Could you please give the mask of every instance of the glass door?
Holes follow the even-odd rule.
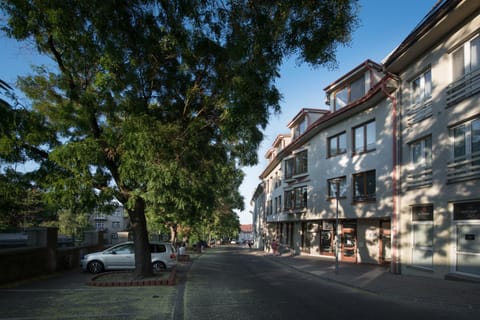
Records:
[[[351,227],[343,227],[342,231],[341,244],[341,260],[347,262],[355,262],[357,261],[356,256],[357,249],[356,244],[356,229]]]

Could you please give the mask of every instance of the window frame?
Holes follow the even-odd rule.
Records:
[[[303,150],[295,154],[294,161],[294,175],[298,175],[308,173],[308,152],[307,150]]]
[[[451,78],[452,82],[460,80],[468,74],[474,71],[480,67],[480,34],[476,34],[467,41],[463,43],[457,48],[451,52],[450,56],[451,62]],[[477,50],[476,55],[472,54],[472,48],[475,48]],[[461,67],[461,72],[456,71],[457,66]],[[455,58],[458,57],[462,61],[459,61]],[[472,46],[473,43],[477,46]],[[473,56],[476,59],[472,59]]]
[[[308,186],[304,185],[305,186],[299,186],[285,191],[284,196],[285,194],[285,198],[284,209],[287,210],[302,210],[308,208]]]
[[[367,81],[367,78],[371,77],[371,71],[367,70],[359,77],[353,80],[349,83],[343,87],[339,89],[333,93],[333,110],[334,112],[343,108],[347,106],[351,103],[359,99],[364,96],[368,92],[369,81]],[[352,96],[352,88],[354,84],[358,84],[361,83],[363,84],[358,88],[363,87],[363,94],[357,97],[356,96]],[[357,90],[353,90],[355,94]],[[342,103],[336,103],[340,101]]]
[[[332,178],[327,180],[327,195],[329,199],[335,199],[336,197],[336,181],[337,179],[341,180],[340,184],[339,185],[339,198],[346,198],[347,190],[347,185],[346,176],[340,176],[342,177],[338,177]]]
[[[369,170],[367,171],[360,172],[352,175],[352,196],[353,202],[376,202],[376,170]],[[357,189],[357,182],[360,177],[363,179],[363,190],[365,191],[363,195],[357,194],[358,190]],[[368,193],[369,189],[369,174],[373,174],[374,180],[373,178],[374,186],[374,192],[370,194]]]
[[[432,78],[431,69],[426,70],[419,75],[417,77],[410,81],[410,93],[411,105],[423,105],[430,101],[432,97]],[[414,88],[414,86],[418,80],[417,88]]]
[[[328,147],[327,153],[328,157],[332,157],[347,153],[347,135],[346,130],[342,132],[337,134],[327,139],[327,149]],[[342,137],[343,137],[345,142],[345,147],[343,151],[340,146],[340,142]],[[332,142],[334,142],[335,140],[336,147],[335,149],[337,151],[335,152],[332,151]]]
[[[432,167],[433,156],[432,151],[432,137],[433,136],[429,135],[424,137],[410,143],[409,144],[410,152],[409,150],[410,156],[410,166],[412,170],[418,169],[421,170],[427,169]],[[419,146],[420,152],[420,156],[418,157],[419,161],[415,161],[415,154],[416,146]]]
[[[480,144],[480,117],[474,118],[451,127],[450,128],[451,149],[452,157],[453,161],[457,161],[471,158],[473,154],[480,152],[480,148],[476,151],[473,150],[477,147],[473,144],[476,143]],[[463,135],[459,138],[460,142],[457,146],[456,136],[456,130],[462,128],[463,132],[457,131]],[[462,149],[462,151],[459,155],[456,151]],[[474,125],[479,127],[478,129],[474,129]],[[478,136],[473,133],[478,132]]]
[[[376,130],[376,120],[374,119],[367,122],[361,124],[352,128],[352,134],[353,146],[352,151],[353,155],[361,154],[371,152],[376,150],[377,133]],[[374,142],[372,143],[375,147],[369,148],[368,139],[369,133],[368,129],[371,124],[375,125],[374,126]],[[361,149],[357,147],[357,129],[363,129],[362,132],[362,141],[363,145]]]

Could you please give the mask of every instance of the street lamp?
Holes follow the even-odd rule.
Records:
[[[336,238],[335,245],[335,274],[338,274],[339,268],[338,256],[339,252],[339,243],[340,241],[338,233],[339,219],[339,190],[340,184],[343,180],[339,178],[338,179],[334,179],[331,181],[335,183],[336,191],[335,189],[336,207],[336,215],[335,236],[335,240]]]

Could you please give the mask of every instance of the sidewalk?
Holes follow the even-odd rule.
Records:
[[[306,256],[277,256],[257,250],[251,253],[258,255],[263,255],[266,259],[283,264],[302,272],[310,274],[318,278],[392,299],[400,299],[408,302],[433,304],[439,307],[467,309],[474,311],[480,311],[480,283],[454,281],[407,275],[397,275],[390,273],[389,267],[377,265],[345,263],[339,262],[339,270],[337,275],[335,271],[335,263],[334,259]]]

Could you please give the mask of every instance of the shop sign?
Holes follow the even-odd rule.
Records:
[[[433,221],[433,205],[419,205],[417,206],[413,206],[412,209],[412,220],[415,221]]]
[[[480,220],[480,202],[471,202],[467,203],[458,203],[454,204],[454,220]]]

